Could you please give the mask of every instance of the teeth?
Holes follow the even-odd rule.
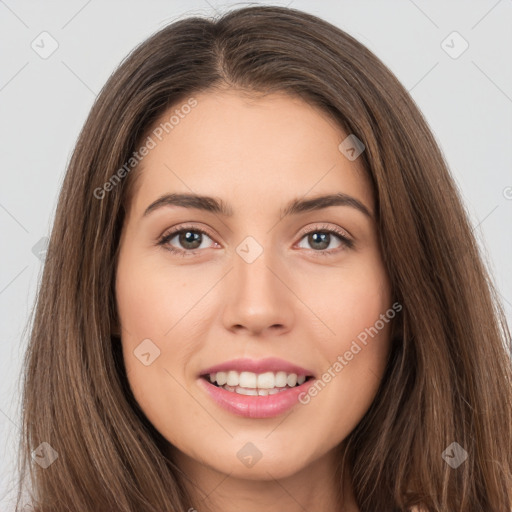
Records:
[[[287,385],[291,387],[294,387],[297,383],[297,375],[295,374],[289,374],[287,377]]]
[[[235,371],[229,371],[227,374],[227,385],[235,387],[239,385],[239,373]]]
[[[245,371],[240,373],[239,380],[239,386],[247,388],[256,388],[257,386],[257,377],[255,373]]]
[[[275,377],[274,373],[270,372],[265,372],[267,373],[260,374],[258,375],[257,380],[257,387],[261,389],[270,389],[275,387]]]
[[[226,372],[221,371],[216,373],[209,374],[209,378],[210,382],[215,383],[224,389],[245,395],[258,396],[263,396],[272,395],[277,393],[304,383],[307,377],[303,375],[299,376],[293,372],[289,374],[283,371],[273,372],[266,372],[261,374],[245,371],[239,372],[231,370]]]
[[[243,387],[237,387],[235,390],[235,392],[240,394],[247,395],[258,396],[258,391],[255,389],[250,389]]]
[[[227,376],[226,372],[218,372],[215,374],[210,374],[210,379],[213,383],[216,379],[218,385],[221,386],[227,383]],[[214,381],[212,381],[212,376],[214,377]]]
[[[287,384],[287,376],[286,372],[281,371],[276,373],[275,378],[275,387],[285,387]]]

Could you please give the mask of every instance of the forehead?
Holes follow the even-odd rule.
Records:
[[[229,90],[220,92],[214,91],[193,95],[194,108],[182,108],[187,104],[187,98],[166,111],[149,132],[153,146],[134,173],[139,173],[132,208],[140,213],[151,200],[164,193],[179,192],[215,195],[236,206],[237,199],[247,207],[249,197],[255,200],[255,204],[285,202],[286,198],[337,191],[353,194],[371,207],[371,190],[360,159],[349,161],[337,147],[348,136],[329,114],[299,98],[280,93],[253,96],[238,91]]]

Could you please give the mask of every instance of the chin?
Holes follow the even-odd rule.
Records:
[[[279,454],[281,460],[276,459],[264,461],[262,457],[253,467],[244,467],[237,459],[236,464],[231,460],[214,468],[217,471],[230,475],[231,478],[236,478],[254,481],[268,481],[285,479],[298,473],[306,467],[302,461],[289,460],[284,454]]]

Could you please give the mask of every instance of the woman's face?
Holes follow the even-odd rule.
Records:
[[[191,469],[201,467],[249,479],[284,478],[323,461],[334,460],[334,450],[360,421],[373,400],[383,374],[389,347],[391,295],[389,282],[379,249],[371,189],[356,153],[338,149],[347,136],[325,113],[300,100],[280,93],[252,99],[233,91],[197,94],[192,108],[172,107],[180,113],[170,124],[151,133],[141,171],[123,230],[117,270],[116,291],[125,366],[132,392],[150,422],[177,449],[175,455]],[[169,111],[161,120],[167,122],[173,112]]]

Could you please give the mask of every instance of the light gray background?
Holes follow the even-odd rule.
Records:
[[[246,3],[209,0],[179,1],[108,1],[90,0],[28,1],[0,0],[0,127],[1,155],[0,222],[2,243],[0,273],[0,323],[1,337],[0,372],[0,511],[12,510],[13,467],[19,431],[19,377],[21,360],[26,344],[22,331],[34,301],[42,264],[31,249],[49,233],[64,172],[77,136],[97,94],[117,65],[137,44],[168,23],[192,14],[211,15]],[[317,15],[347,31],[379,56],[411,93],[432,128],[464,197],[477,235],[499,288],[509,321],[512,317],[512,143],[512,0],[466,1],[389,0],[319,1],[286,0],[273,2],[251,2],[257,4],[289,5]],[[440,45],[455,30],[469,43],[469,48],[454,60]],[[43,60],[30,44],[42,46],[40,34],[46,30],[60,45],[50,57]],[[452,35],[445,43],[453,52],[462,47]]]

